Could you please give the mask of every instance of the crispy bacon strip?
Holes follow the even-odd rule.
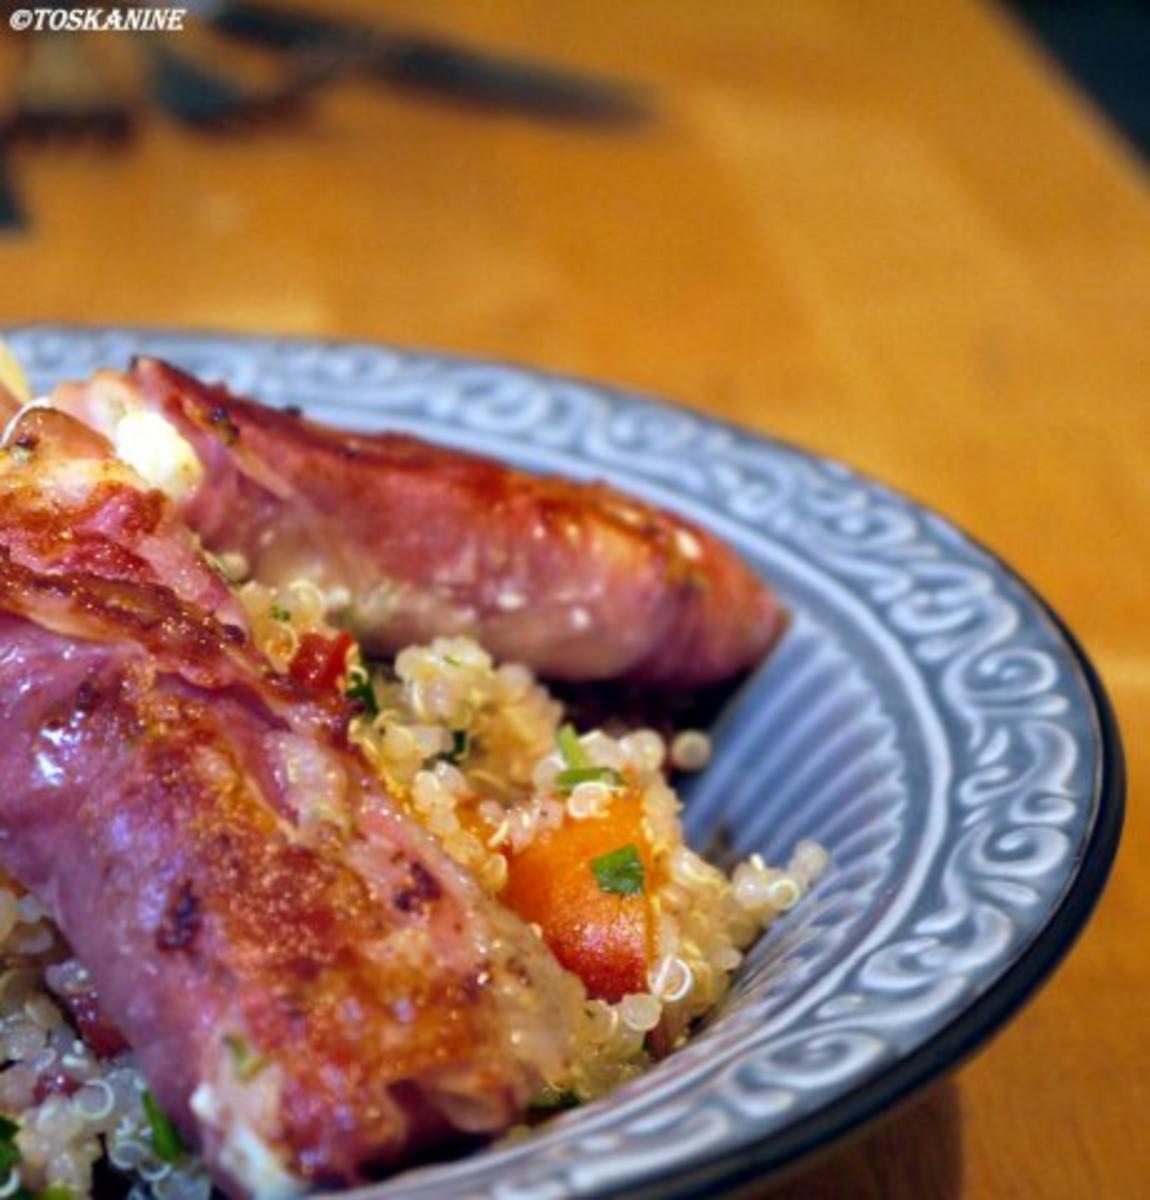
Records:
[[[313,1186],[352,1184],[393,1168],[447,1138],[497,1133],[517,1118],[539,1085],[564,1067],[570,1036],[566,1016],[582,992],[526,927],[486,897],[393,802],[344,737],[347,712],[339,696],[274,673],[248,641],[245,625],[163,500],[107,456],[107,446],[59,413],[29,413],[20,426],[21,443],[0,454],[0,756],[0,865],[42,899],[91,975],[103,1009],[133,1048],[157,1098],[232,1195],[276,1198]]]
[[[60,388],[53,402],[112,436],[125,415],[143,410],[161,414],[193,445],[203,476],[183,497],[182,512],[212,552],[242,554],[259,580],[276,585],[303,576],[321,584],[342,608],[344,621],[372,651],[385,652],[444,633],[472,633],[497,657],[522,661],[554,679],[617,680],[691,687],[725,679],[758,662],[780,630],[780,611],[768,587],[726,546],[689,522],[604,486],[535,477],[488,460],[395,434],[361,435],[334,429],[233,396],[153,359],[142,359],[125,375],[102,371],[87,383]]]

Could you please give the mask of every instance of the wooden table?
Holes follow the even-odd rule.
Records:
[[[602,0],[364,3],[360,6],[641,80],[658,90],[661,119],[646,130],[613,136],[467,112],[449,105],[346,86],[324,97],[307,125],[237,140],[198,138],[155,123],[125,156],[47,150],[23,154],[15,168],[37,219],[33,233],[0,242],[0,320],[68,318],[352,335],[508,357],[646,388],[843,457],[939,506],[1019,566],[1079,631],[1110,685],[1126,732],[1133,800],[1123,855],[1098,917],[1057,979],[988,1051],[916,1106],[771,1194],[778,1199],[1140,1197],[1150,1173],[1150,1143],[1141,1126],[1150,1103],[1150,886],[1143,794],[1150,779],[1150,648],[1144,635],[1150,601],[1150,189],[1128,152],[1009,21],[970,0],[788,0]]]

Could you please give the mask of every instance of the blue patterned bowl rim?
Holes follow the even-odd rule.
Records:
[[[928,1083],[957,1066],[991,1036],[1032,996],[1073,946],[1102,893],[1120,842],[1125,800],[1125,771],[1120,735],[1106,691],[1078,640],[1038,592],[982,543],[914,499],[836,460],[826,459],[780,439],[762,435],[670,402],[532,367],[435,351],[400,350],[384,345],[336,339],[267,336],[160,328],[44,324],[9,327],[1,333],[45,375],[72,374],[100,365],[114,365],[127,352],[162,354],[190,367],[212,351],[269,356],[280,351],[312,351],[320,355],[382,355],[410,364],[438,364],[446,371],[476,369],[539,382],[543,387],[581,389],[611,406],[631,405],[681,413],[701,429],[835,467],[855,480],[932,519],[952,539],[978,554],[1060,638],[1064,662],[1079,674],[1096,738],[1089,810],[1062,889],[1037,930],[1019,953],[989,975],[989,984],[930,1034],[895,1060],[845,1086],[819,1106],[786,1123],[746,1131],[665,1170],[655,1164],[625,1182],[580,1189],[580,1196],[658,1198],[715,1196],[790,1165],[885,1114]],[[569,1194],[551,1179],[539,1190],[522,1190],[512,1181],[490,1194],[545,1200]],[[393,1188],[386,1184],[354,1195],[382,1200]],[[415,1187],[419,1195],[455,1195],[454,1189],[436,1191]],[[406,1195],[405,1176],[395,1181]]]

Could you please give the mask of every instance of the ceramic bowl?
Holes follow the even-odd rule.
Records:
[[[685,1048],[609,1098],[558,1118],[530,1137],[447,1164],[412,1171],[360,1194],[393,1200],[711,1195],[792,1162],[878,1114],[970,1052],[1016,1010],[1063,956],[1093,908],[1117,846],[1123,802],[1121,751],[1105,695],[1081,649],[1053,613],[1017,575],[940,516],[843,465],[651,399],[523,368],[369,345],[140,330],[26,327],[7,335],[39,387],[144,353],[157,355],[274,405],[297,405],[316,418],[365,430],[396,428],[546,472],[604,478],[715,530],[776,585],[794,619],[780,647],[726,708],[717,724],[714,763],[686,789],[688,834],[700,846],[722,834],[735,852],[783,862],[801,837],[826,847],[834,866],[812,895],[754,947],[728,1000]]]

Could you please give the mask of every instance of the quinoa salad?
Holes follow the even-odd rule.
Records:
[[[352,639],[326,624],[327,597],[303,580],[278,590],[251,582],[236,584],[258,644],[276,667],[286,671],[317,638],[340,649],[339,683],[355,705],[349,736],[402,805],[486,891],[522,915],[570,972],[563,997],[578,1041],[567,1073],[548,1081],[532,1109],[539,1117],[601,1097],[686,1041],[693,1024],[721,1001],[748,947],[774,919],[798,902],[827,865],[822,848],[802,841],[785,866],[770,866],[755,854],[726,873],[686,846],[668,770],[701,770],[710,755],[705,734],[684,730],[669,741],[652,729],[578,731],[564,720],[563,707],[525,666],[496,662],[472,639],[451,636],[408,647],[390,661],[368,662]],[[9,881],[0,891],[0,1040],[5,1065],[0,1072],[0,1197],[76,1200],[93,1194],[93,1172],[115,1168],[133,1199],[207,1200],[210,1177],[156,1104],[127,1047],[85,1007],[91,984],[37,899]],[[598,896],[604,903],[603,944],[571,937],[572,905],[586,913]],[[310,779],[306,761],[298,766],[315,805],[324,805],[327,786],[320,761]],[[624,915],[633,908],[646,914],[638,956]]]

